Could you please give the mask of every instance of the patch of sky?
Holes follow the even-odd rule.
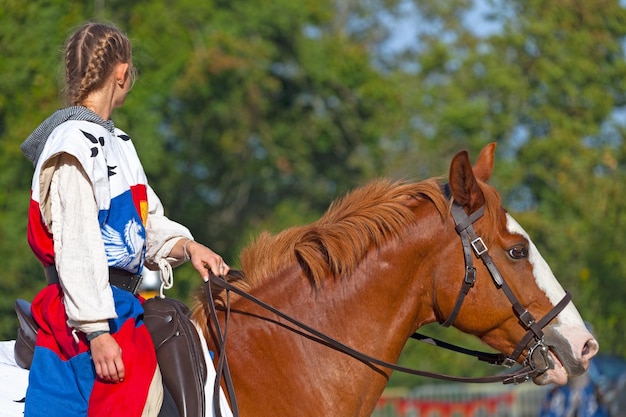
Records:
[[[423,22],[418,11],[412,1],[402,1],[395,14],[385,10],[379,14],[380,21],[387,30],[389,34],[386,40],[381,43],[380,50],[385,54],[392,54],[401,53],[408,50],[417,50],[418,27],[423,27]]]
[[[492,0],[475,0],[471,8],[464,14],[463,23],[474,35],[484,38],[500,33],[502,30],[502,22],[499,17],[501,15],[507,15],[506,8],[502,0],[498,1]]]
[[[406,0],[400,3],[396,11],[392,13],[387,11],[381,12],[379,17],[384,26],[389,32],[388,38],[381,44],[380,48],[383,53],[392,55],[402,53],[406,51],[419,51],[418,39],[420,32],[427,33],[436,33],[442,31],[438,22],[424,20],[413,1]],[[501,2],[490,0],[475,0],[473,6],[463,15],[462,24],[476,36],[484,38],[497,34],[502,30],[502,22],[499,17],[509,15],[504,6]],[[441,36],[447,36],[443,32]]]
[[[303,31],[304,36],[311,39],[317,39],[321,38],[322,34],[322,30],[317,26],[310,24],[304,26]]]
[[[222,197],[221,193],[218,189],[210,187],[203,183],[197,185],[196,190],[197,195],[206,203],[210,205],[217,205],[221,201]]]
[[[586,137],[584,140],[584,144],[589,147],[601,147],[618,148],[622,146],[623,142],[623,133],[626,128],[626,107],[619,107],[614,109],[601,126],[600,131],[597,135]]]
[[[263,145],[261,140],[260,135],[252,133],[248,138],[247,143],[248,141],[248,146],[251,150],[253,154],[256,159],[265,159],[268,153],[266,149]]]
[[[506,200],[506,205],[511,212],[523,212],[530,211],[536,208],[537,204],[537,200],[529,186],[522,184],[507,193]]]
[[[521,147],[525,145],[530,138],[530,131],[528,127],[521,124],[517,124],[511,131],[509,140],[507,142],[507,146],[504,148],[502,156],[508,159],[515,159]]]

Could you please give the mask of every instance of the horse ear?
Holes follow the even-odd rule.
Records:
[[[456,202],[466,208],[468,213],[472,213],[484,204],[484,196],[479,186],[474,172],[471,165],[467,151],[461,151],[454,156],[451,162],[449,176],[449,183],[451,192],[453,197]],[[480,166],[478,171],[482,176],[484,167],[481,162],[481,157],[476,165]]]
[[[484,147],[481,151],[475,164],[473,168],[474,174],[478,179],[484,182],[487,182],[491,176],[493,170],[495,155],[496,143],[492,142]]]

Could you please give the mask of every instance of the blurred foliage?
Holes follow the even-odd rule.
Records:
[[[261,230],[277,230],[317,219],[333,199],[372,178],[383,175],[418,179],[445,174],[451,155],[464,148],[474,156],[487,142],[498,141],[498,157],[492,181],[501,191],[505,205],[525,227],[596,332],[603,351],[626,355],[622,341],[626,264],[621,252],[626,245],[621,227],[626,219],[624,119],[626,67],[623,45],[626,28],[626,12],[617,0],[576,1],[572,0],[482,0],[478,10],[471,0],[343,0],[312,0],[152,1],[0,0],[0,252],[4,261],[0,284],[0,336],[14,339],[16,323],[12,310],[15,297],[30,299],[43,283],[42,271],[26,243],[25,226],[32,168],[18,149],[21,142],[46,116],[63,104],[59,98],[63,41],[76,26],[89,19],[113,21],[130,35],[140,76],[122,109],[113,116],[116,124],[131,134],[153,186],[163,201],[168,216],[188,226],[198,240],[206,243],[237,267],[239,250]],[[467,376],[494,371],[477,367],[475,361],[409,344],[401,360],[404,364]],[[170,295],[188,300],[198,287],[198,276],[188,264],[178,269]],[[428,329],[453,341],[472,345],[476,342],[451,330]],[[394,47],[393,22],[403,22],[401,37],[406,46]],[[424,381],[393,375],[392,384],[416,384]]]

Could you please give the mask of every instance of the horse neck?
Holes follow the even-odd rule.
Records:
[[[423,323],[434,320],[430,300],[431,283],[415,278],[422,275],[415,266],[419,258],[413,253],[415,246],[407,244],[391,243],[373,251],[350,276],[328,278],[317,289],[305,278],[297,265],[287,268],[281,275],[254,290],[255,296],[292,317],[356,350],[385,361],[396,362],[409,335]],[[282,384],[297,393],[309,388],[311,381],[323,380],[325,387],[319,387],[317,395],[328,399],[307,405],[319,415],[361,415],[358,409],[368,416],[387,383],[390,371],[386,369],[376,369],[309,337],[299,329],[274,323],[277,317],[245,300],[234,300],[232,310],[246,311],[245,315],[233,314],[229,332],[229,359],[236,383],[251,403],[261,401],[260,385],[274,387]],[[240,354],[238,346],[246,346],[245,354]],[[284,409],[275,409],[277,413],[286,413]],[[398,262],[399,256],[410,260]],[[318,409],[329,403],[329,409]],[[267,317],[262,320],[251,316]],[[268,399],[274,394],[266,392]],[[259,379],[267,381],[261,385]]]

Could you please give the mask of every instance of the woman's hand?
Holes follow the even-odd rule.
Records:
[[[206,283],[209,279],[208,269],[209,269],[217,276],[224,276],[228,274],[230,268],[224,261],[221,256],[217,254],[207,247],[197,242],[191,240],[186,242],[185,247],[186,252],[190,258],[190,260],[195,269],[201,274],[202,278]]]
[[[92,359],[94,363],[97,376],[104,381],[116,383],[123,382],[125,374],[125,370],[122,358],[122,350],[114,338],[107,332],[92,339],[90,344]]]

